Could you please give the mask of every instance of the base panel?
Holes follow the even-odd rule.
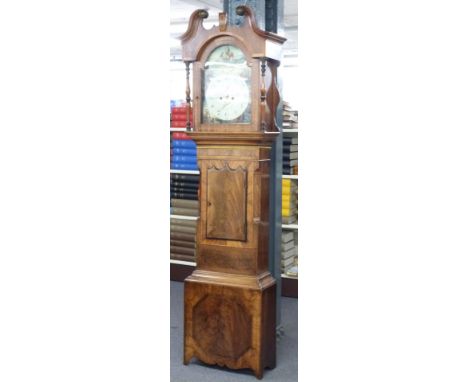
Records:
[[[184,364],[188,364],[191,358],[195,357],[205,363],[235,369],[249,368],[254,371],[257,378],[262,378],[264,367],[274,368],[276,364],[276,309],[275,305],[276,283],[271,283],[264,289],[259,281],[257,289],[250,284],[246,287],[239,285],[228,285],[190,280],[190,276],[185,282],[184,309],[185,318],[184,329]]]

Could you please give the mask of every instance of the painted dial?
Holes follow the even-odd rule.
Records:
[[[224,121],[229,121],[234,120],[240,117],[246,109],[249,104],[249,89],[245,81],[238,76],[226,74],[225,75],[216,77],[212,79],[206,89],[205,95],[206,109],[211,117],[217,119]]]
[[[202,115],[203,123],[250,123],[251,115],[251,103],[250,84],[251,72],[243,53],[238,47],[231,45],[221,45],[213,50],[206,61],[204,69],[204,83],[202,87]]]

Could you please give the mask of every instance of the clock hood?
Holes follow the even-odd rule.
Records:
[[[182,60],[186,62],[191,62],[198,61],[199,57],[205,46],[213,40],[222,36],[231,36],[242,41],[248,41],[252,50],[249,55],[254,58],[264,58],[272,60],[279,61],[281,52],[281,46],[287,39],[274,33],[261,30],[257,25],[251,9],[246,6],[237,6],[236,13],[241,16],[245,16],[244,23],[240,26],[235,26],[227,24],[227,16],[225,12],[219,13],[219,26],[215,26],[210,29],[205,29],[202,21],[208,17],[208,11],[200,9],[193,12],[190,18],[187,30],[184,34],[179,37],[182,45]]]

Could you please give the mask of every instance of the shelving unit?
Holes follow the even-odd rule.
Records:
[[[282,228],[284,229],[293,230],[298,230],[298,224],[282,224]]]
[[[170,215],[170,218],[184,220],[198,220],[199,217],[192,216],[178,215]]]
[[[298,276],[291,276],[286,273],[289,268],[283,269],[281,277],[282,279],[282,284],[285,288],[290,290],[293,296],[297,297],[297,292]],[[283,116],[286,120],[293,121],[290,123],[298,123],[297,116],[297,112],[293,110],[287,102],[285,102],[285,107],[283,110]],[[282,224],[282,232],[294,231],[295,240],[297,240],[298,231],[299,229],[297,219],[295,223],[287,224]],[[298,128],[283,128],[282,131],[285,138],[290,139],[290,138],[297,139],[298,135]],[[299,177],[296,172],[296,175],[284,174],[282,176],[283,182],[288,179],[298,187],[298,183]],[[283,257],[283,249],[281,255],[282,261],[286,261]],[[292,144],[298,144],[298,140],[297,142]],[[296,252],[296,256],[298,256],[298,252]],[[295,244],[297,247],[297,242]]]
[[[170,261],[171,264],[175,264],[191,266],[195,267],[196,265],[196,263],[194,262],[185,261],[172,259]]]
[[[192,240],[195,240],[196,223],[199,217],[193,215],[199,215],[198,209],[191,203],[199,203],[191,197],[185,198],[183,187],[179,189],[180,185],[186,183],[179,179],[194,178],[198,178],[199,171],[195,169],[187,170],[170,168],[171,183],[170,220],[170,260],[171,280],[177,280],[182,281],[188,276],[195,267],[195,245]],[[170,127],[171,147],[173,138],[178,139],[180,143],[186,129],[185,127]],[[189,187],[188,194],[195,196],[197,189]],[[173,105],[171,105],[171,125],[173,121]],[[173,154],[171,151],[171,168],[173,164]],[[173,185],[172,179],[176,179]],[[176,190],[173,193],[173,186]],[[180,149],[183,151],[184,147]],[[179,197],[174,195],[180,195]]]
[[[197,170],[183,170],[171,169],[170,172],[172,174],[189,174],[198,175],[200,172]]]

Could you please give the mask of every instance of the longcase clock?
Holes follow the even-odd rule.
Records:
[[[184,295],[184,363],[188,364],[191,358],[195,357],[208,364],[215,364],[233,369],[248,368],[253,370],[257,378],[262,378],[265,367],[274,368],[276,364],[276,282],[269,270],[268,256],[269,234],[269,179],[271,147],[279,132],[275,119],[279,96],[276,80],[283,37],[258,29],[250,8],[240,5],[235,11],[245,19],[241,26],[228,25],[226,13],[219,13],[219,25],[208,30],[204,28],[203,21],[209,14],[204,10],[197,10],[191,16],[187,31],[180,37],[182,44],[182,58],[187,68],[187,131],[197,144],[200,175],[200,214],[197,231],[197,265],[193,273],[185,280]],[[193,75],[193,87],[189,82],[190,67]],[[193,112],[193,127],[190,117]]]

